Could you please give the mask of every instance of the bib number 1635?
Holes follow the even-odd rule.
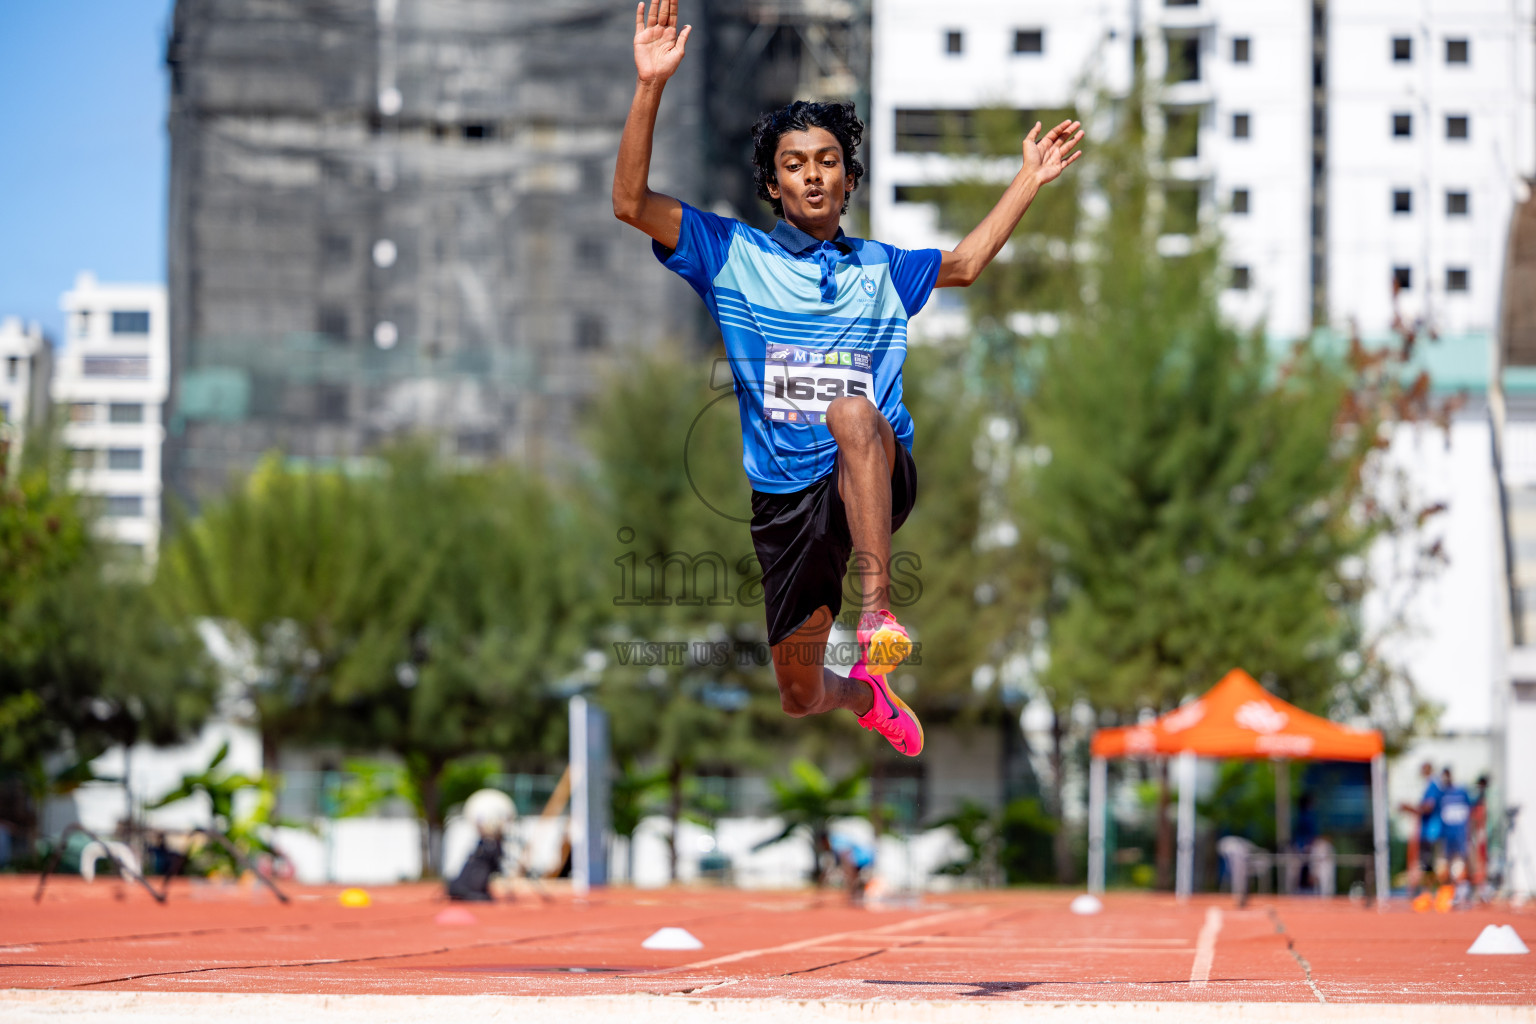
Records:
[[[869,381],[841,376],[795,375],[784,373],[771,378],[772,395],[775,399],[806,403],[815,402],[828,403],[840,397],[870,397]]]

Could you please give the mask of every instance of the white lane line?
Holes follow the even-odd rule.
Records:
[[[847,941],[856,936],[879,935],[898,933],[911,928],[939,923],[960,917],[973,916],[986,913],[986,908],[968,908],[921,917],[878,929],[862,929],[819,936],[777,946],[747,950],[661,970],[637,972],[636,976],[645,977],[696,970],[763,956],[795,951],[828,943]]]
[[[893,954],[955,955],[962,953],[983,951],[1004,952],[1011,955],[1058,955],[1064,957],[1075,957],[1083,955],[1162,955],[1193,951],[1193,947],[1185,946],[1177,949],[1134,947],[1115,947],[1051,946],[1027,947],[1010,945],[1000,950],[996,943],[990,946],[960,947],[945,945],[929,945],[922,939],[904,940],[898,944],[817,946],[818,950],[824,952],[867,952],[884,948]]]
[[[1197,940],[1195,957],[1191,968],[1190,983],[1192,987],[1205,987],[1208,981],[1214,958],[1216,940],[1222,926],[1222,913],[1220,909],[1213,907],[1208,909],[1205,920]]]

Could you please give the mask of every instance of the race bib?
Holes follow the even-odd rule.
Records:
[[[872,358],[868,352],[848,351],[822,351],[770,345],[765,364],[762,401],[765,416],[772,421],[805,424],[824,424],[829,403],[840,397],[863,397],[875,402]]]
[[[1459,803],[1442,804],[1441,813],[1441,819],[1445,825],[1455,827],[1465,824],[1469,820],[1470,812],[1468,805]]]

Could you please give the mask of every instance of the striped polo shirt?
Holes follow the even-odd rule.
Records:
[[[846,395],[868,397],[892,425],[896,438],[910,450],[914,427],[902,400],[902,369],[906,352],[908,318],[921,309],[935,285],[941,258],[940,250],[907,250],[839,234],[832,242],[822,242],[782,220],[771,233],[685,205],[677,249],[652,243],[658,260],[685,279],[701,296],[723,336],[741,416],[745,471],[756,491],[787,494],[804,489],[834,469],[836,446],[824,422],[829,402]]]

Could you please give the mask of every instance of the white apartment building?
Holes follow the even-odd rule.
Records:
[[[161,284],[102,284],[90,272],[82,272],[71,290],[61,296],[61,307],[67,315],[66,335],[58,354],[52,386],[53,402],[68,412],[63,438],[73,454],[72,484],[78,491],[100,497],[100,526],[108,539],[153,561],[157,548],[161,515],[161,450],[164,437],[163,411],[168,393],[169,363],[166,289]]]
[[[1168,176],[1197,192],[1200,222],[1220,226],[1231,275],[1222,306],[1244,326],[1261,322],[1275,339],[1300,338],[1317,323],[1379,336],[1391,328],[1395,279],[1402,314],[1448,334],[1492,328],[1510,211],[1536,170],[1536,0],[1344,0],[1255,3],[1248,0],[1110,0],[1064,5],[1037,0],[967,0],[945,5],[885,0],[875,6],[871,125],[870,234],[901,246],[953,245],[959,239],[937,231],[933,206],[910,200],[913,188],[980,173],[1010,174],[1016,163],[959,161],[939,152],[935,114],[1000,105],[1034,113],[1067,109],[1089,115],[1095,91],[1124,92],[1138,34],[1169,120],[1197,119],[1199,138],[1192,154],[1169,153]],[[937,314],[914,326],[939,334],[958,329],[957,299],[941,296]],[[1167,236],[1164,251],[1177,251],[1182,240]]]
[[[13,445],[13,451],[18,450],[27,428],[41,421],[46,413],[48,383],[52,362],[52,347],[36,322],[24,324],[19,318],[7,317],[0,324],[0,432],[0,436]]]
[[[1313,36],[1310,6],[1304,3],[1255,4],[1248,0],[1207,0],[1194,4],[1167,4],[1157,0],[1113,0],[1065,5],[1036,0],[971,0],[945,5],[922,4],[916,0],[884,0],[874,8],[870,202],[872,235],[902,247],[953,246],[959,239],[936,230],[936,211],[931,204],[907,201],[912,188],[990,172],[1003,180],[1018,167],[1015,159],[978,163],[938,153],[940,140],[922,130],[940,112],[1003,106],[1029,112],[1033,120],[1050,111],[1070,110],[1089,123],[1096,93],[1123,94],[1130,82],[1133,40],[1142,37],[1149,76],[1162,83],[1161,99],[1171,125],[1188,118],[1198,124],[1194,149],[1169,153],[1167,171],[1202,226],[1215,224],[1224,232],[1233,273],[1222,303],[1233,317],[1246,325],[1263,321],[1271,335],[1290,338],[1306,334],[1311,327],[1312,63]],[[962,327],[957,298],[940,293],[936,313],[914,324],[916,333],[950,333]],[[1171,253],[1188,246],[1188,237],[1166,236],[1160,245]]]
[[[1353,322],[1367,338],[1385,333],[1392,323],[1392,281],[1398,281],[1400,312],[1445,334],[1489,333],[1494,327],[1512,208],[1536,173],[1536,0],[1332,0],[1328,7],[1328,298],[1334,326]]]

